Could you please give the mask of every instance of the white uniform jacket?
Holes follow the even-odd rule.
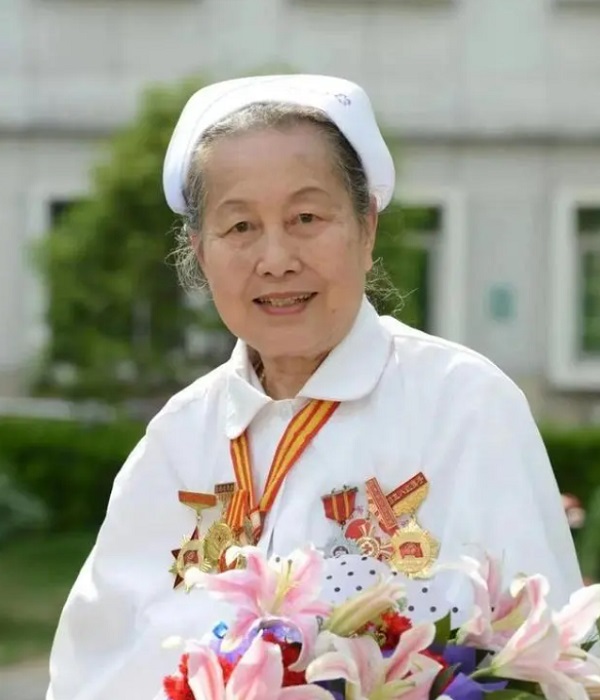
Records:
[[[378,530],[365,505],[364,482],[375,476],[386,494],[421,471],[429,481],[429,492],[418,512],[418,521],[440,543],[439,562],[452,561],[474,543],[504,558],[507,573],[544,573],[550,580],[553,602],[562,603],[581,582],[573,545],[547,455],[523,394],[494,364],[471,350],[413,329],[393,319],[379,316],[365,299],[350,334],[333,350],[295,399],[276,401],[265,395],[250,364],[245,345],[239,341],[229,361],[174,396],[148,426],[147,431],[116,478],[104,524],[63,610],[51,658],[51,684],[46,700],[148,700],[156,695],[164,675],[175,671],[180,651],[165,651],[161,645],[169,636],[200,637],[230,613],[199,590],[189,594],[173,588],[172,553],[196,525],[193,511],[178,501],[178,490],[213,493],[215,484],[234,481],[229,442],[248,428],[255,483],[261,492],[279,439],[293,415],[311,398],[341,401],[341,405],[289,473],[267,519],[259,546],[268,552],[283,555],[310,542],[334,551],[336,542],[346,539],[343,526],[326,517],[321,497],[343,487],[358,487],[353,529]],[[468,614],[470,588],[463,578],[454,574],[428,581],[408,581],[409,614],[418,620],[439,617],[451,608],[458,617]],[[377,563],[351,551],[349,557],[330,558],[325,584],[326,596],[338,600],[368,582]]]

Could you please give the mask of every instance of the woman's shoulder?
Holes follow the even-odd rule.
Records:
[[[149,429],[155,425],[180,419],[185,420],[186,416],[191,416],[193,420],[197,419],[199,414],[211,415],[215,414],[227,383],[228,369],[228,363],[224,363],[198,378],[171,396],[151,420],[149,424]]]
[[[393,337],[394,359],[399,370],[406,376],[414,380],[415,384],[421,387],[430,386],[446,393],[464,393],[471,390],[492,390],[507,397],[522,398],[523,393],[512,379],[490,359],[482,354],[464,345],[425,332],[410,326],[394,318],[385,316],[380,318],[382,324]]]

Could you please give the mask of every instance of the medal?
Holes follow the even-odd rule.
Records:
[[[190,537],[184,539],[181,548],[172,550],[172,554],[175,560],[169,571],[176,576],[175,577],[173,588],[176,589],[184,582],[185,574],[187,570],[194,567],[204,571],[203,542],[200,537],[198,527],[196,527]]]
[[[329,539],[325,545],[325,555],[331,557],[337,557],[352,554],[359,554],[360,550],[359,546],[344,534],[344,527],[347,521],[352,515],[356,508],[356,496],[358,492],[357,488],[350,488],[344,487],[342,490],[334,491],[322,497],[322,501],[325,515],[328,519],[337,523],[341,530],[340,534]]]
[[[381,536],[377,532],[375,527],[367,518],[356,518],[349,523],[345,530],[345,537],[355,543],[361,554],[384,561],[388,559],[391,553],[390,547],[388,542],[383,542]]]
[[[416,513],[429,493],[429,483],[423,473],[419,473],[398,487],[386,497],[391,509],[400,521],[400,525],[393,534],[391,542],[393,549],[390,565],[410,578],[427,578],[434,563],[438,557],[440,546],[436,539],[418,523]]]
[[[236,489],[236,484],[233,482],[228,482],[215,485],[215,496],[217,500],[221,505],[223,509],[226,509],[231,500]]]
[[[356,509],[356,496],[358,492],[358,488],[348,488],[344,488],[322,497],[323,504],[326,517],[342,526],[347,522]]]
[[[367,494],[368,506],[370,511],[378,521],[381,528],[386,534],[390,535],[397,529],[397,521],[395,513],[382,490],[376,478],[371,478],[365,483]]]
[[[389,542],[384,543],[381,538],[377,535],[375,528],[368,520],[365,524],[360,525],[358,537],[355,540],[361,554],[383,561],[389,560],[393,552],[393,548]]]
[[[415,513],[428,495],[429,487],[429,483],[423,473],[419,473],[398,487],[387,496],[387,501],[395,514],[398,518],[407,513]]]
[[[202,511],[214,507],[217,503],[217,497],[213,494],[196,492],[178,491],[179,502],[193,509],[196,517],[196,525],[191,536],[184,539],[181,548],[170,551],[175,559],[169,571],[175,576],[173,588],[177,588],[183,583],[186,571],[191,568],[197,568],[202,571],[207,571],[207,565],[204,554],[204,543],[201,534]]]
[[[416,515],[418,509],[428,494],[429,484],[423,473],[420,472],[406,482],[402,484],[389,494],[385,495],[375,477],[370,479],[365,483],[369,510],[379,523],[379,528],[391,538],[383,546],[380,539],[374,536],[373,531],[365,532],[362,539],[357,540],[363,553],[388,562],[392,568],[411,578],[427,578],[439,553],[439,544],[435,538],[419,524]]]
[[[410,578],[427,578],[431,568],[439,555],[439,545],[429,532],[423,529],[413,517],[407,524],[396,531],[392,537],[391,542],[393,553],[390,559],[390,566]]]
[[[214,507],[217,503],[217,498],[214,494],[197,492],[179,491],[178,494],[179,501],[183,504],[191,508],[195,511],[198,522],[200,522],[202,517],[202,512],[207,509]]]
[[[342,535],[331,537],[325,544],[324,549],[326,557],[335,558],[352,554],[360,554],[361,550],[357,544],[351,540],[347,539]]]
[[[225,561],[225,552],[232,546],[237,545],[236,537],[230,527],[225,522],[217,522],[210,526],[204,538],[203,545],[203,556],[206,568],[210,571],[222,571],[228,568]]]

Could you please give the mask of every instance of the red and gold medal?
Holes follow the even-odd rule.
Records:
[[[183,583],[186,571],[191,568],[198,568],[203,571],[207,570],[207,565],[204,554],[204,541],[200,531],[203,511],[213,507],[217,504],[217,498],[214,494],[182,491],[178,491],[178,497],[180,502],[194,510],[197,523],[190,537],[184,538],[182,545],[179,549],[172,550],[172,554],[175,560],[169,571],[175,575],[174,588],[178,588]]]
[[[366,490],[369,510],[378,521],[381,528],[386,534],[391,535],[397,528],[397,521],[396,516],[376,478],[371,478],[366,483]]]
[[[398,517],[407,513],[415,513],[427,496],[429,489],[429,483],[423,473],[419,472],[418,474],[399,486],[387,496],[387,500],[394,513]]]
[[[355,488],[345,488],[331,493],[322,497],[325,514],[327,518],[336,522],[342,527],[347,522],[356,509],[356,497],[359,489]]]
[[[428,494],[429,484],[424,474],[420,472],[388,494],[386,498],[395,516],[401,520],[401,524],[393,534],[391,542],[393,549],[393,553],[390,559],[391,566],[411,578],[427,578],[439,554],[439,544],[432,535],[419,524],[416,513]]]
[[[332,557],[337,557],[349,554],[358,554],[360,550],[357,544],[353,542],[344,535],[344,528],[347,522],[356,510],[356,498],[358,491],[357,487],[349,488],[345,487],[340,490],[336,490],[322,497],[323,506],[326,518],[335,522],[340,528],[340,534],[332,537],[326,542],[324,547],[326,555]]]

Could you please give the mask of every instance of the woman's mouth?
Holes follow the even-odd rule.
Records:
[[[305,293],[277,294],[260,296],[254,299],[254,303],[260,306],[265,312],[273,314],[281,314],[297,312],[303,310],[306,306],[317,294],[309,291]]]

